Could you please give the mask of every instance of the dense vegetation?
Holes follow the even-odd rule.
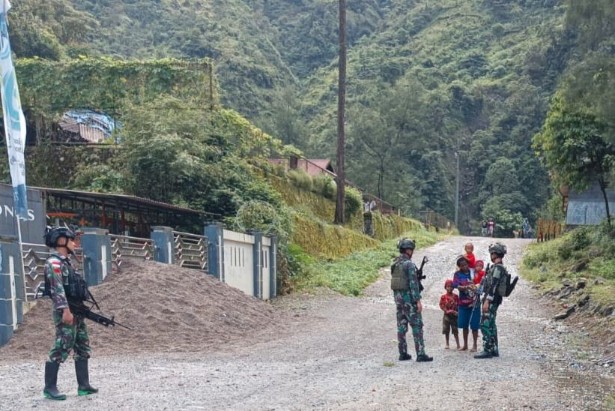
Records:
[[[426,206],[452,219],[454,213],[456,162],[460,169],[460,225],[463,232],[475,232],[481,219],[494,216],[503,235],[510,234],[524,216],[534,220],[552,193],[549,174],[557,184],[588,185],[564,170],[556,170],[557,159],[543,155],[560,126],[570,128],[571,123],[546,120],[552,95],[561,96],[552,112],[562,118],[583,118],[585,130],[599,130],[600,136],[612,141],[613,117],[613,6],[609,0],[578,2],[567,0],[441,0],[358,0],[348,4],[348,51],[347,175],[350,180],[414,216]],[[112,56],[122,58],[210,58],[214,64],[222,103],[238,111],[266,132],[303,150],[309,156],[334,158],[335,146],[337,3],[329,1],[239,0],[216,1],[26,0],[16,2],[9,16],[12,46],[18,58],[33,57],[64,61],[85,56]],[[609,176],[609,151],[598,168]],[[539,150],[543,163],[533,153]]]
[[[530,215],[545,200],[546,174],[539,166],[529,147],[529,137],[540,127],[552,86],[563,63],[539,67],[549,52],[559,53],[557,28],[563,12],[551,1],[517,1],[498,8],[480,0],[450,0],[441,2],[365,0],[350,3],[348,14],[349,67],[348,160],[348,179],[414,215],[427,206],[452,218],[454,203],[455,151],[460,156],[462,188],[461,198],[462,222],[465,226],[487,215],[495,215],[506,229],[523,215]],[[82,56],[108,55],[132,58],[169,57],[212,58],[219,78],[222,102],[241,112],[270,134],[304,150],[308,155],[333,157],[335,132],[335,79],[337,12],[335,3],[324,1],[289,2],[279,0],[257,1],[152,1],[25,0],[14,5],[11,29],[14,50],[18,57],[38,57],[60,60]],[[510,165],[495,162],[501,156],[513,159],[515,187],[494,187],[486,178],[488,169]],[[480,194],[488,191],[507,192],[488,199]],[[531,70],[525,66],[530,59],[535,64]]]
[[[283,177],[265,161],[270,157],[284,157],[299,150],[313,158],[335,158],[337,87],[337,1],[323,0],[14,0],[9,29],[26,115],[37,145],[29,148],[28,181],[32,184],[134,194],[206,211],[237,228],[255,228],[280,237],[282,287],[289,287],[287,273],[298,273],[298,287],[324,286],[354,296],[377,277],[377,268],[388,264],[393,241],[387,240],[408,230],[424,245],[434,241],[435,235],[417,227],[414,221],[376,216],[377,239],[360,234],[360,192],[349,190],[347,198],[349,221],[346,227],[330,226],[335,186],[325,178],[315,181],[294,173]],[[459,225],[462,233],[477,234],[482,220],[494,216],[501,236],[511,235],[525,217],[562,219],[559,185],[582,189],[598,183],[604,194],[613,179],[615,149],[615,8],[612,0],[354,0],[348,4],[348,31],[346,175],[350,181],[416,217],[427,207],[453,220],[455,213],[455,180],[459,177]],[[612,330],[614,306],[615,233],[609,219],[601,227],[581,228],[549,243],[533,245],[525,259],[524,275],[572,306],[603,316],[602,328]],[[69,148],[50,144],[55,123],[64,110],[84,107],[107,111],[123,125],[114,142],[103,149]],[[0,174],[8,181],[6,164]],[[334,245],[317,240],[335,239]],[[353,250],[370,250],[348,255]]]

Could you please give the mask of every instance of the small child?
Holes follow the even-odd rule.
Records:
[[[485,274],[484,267],[484,261],[482,260],[477,260],[475,264],[475,271],[473,279],[473,283],[480,286],[483,278]]]
[[[473,252],[474,248],[473,244],[471,243],[466,243],[464,247],[464,256],[467,259],[469,268],[473,271],[475,270],[476,258]]]
[[[443,333],[445,336],[445,343],[446,341],[445,349],[449,349],[449,332],[451,332],[455,338],[458,350],[460,347],[457,322],[459,298],[456,294],[453,293],[453,280],[447,279],[445,285],[446,293],[441,296],[439,306],[444,311],[443,320]]]

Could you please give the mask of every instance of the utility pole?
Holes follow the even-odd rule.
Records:
[[[455,203],[455,212],[454,217],[455,221],[455,225],[459,231],[459,196],[460,174],[460,163],[459,152],[457,151],[455,152],[456,164],[456,176]]]
[[[345,37],[346,27],[346,0],[339,0],[339,59],[338,68],[339,72],[338,79],[338,102],[337,125],[337,166],[336,175],[337,191],[335,215],[334,224],[343,224],[345,220],[344,204],[345,196],[345,173],[344,169],[345,143],[345,109],[346,79],[346,41]]]

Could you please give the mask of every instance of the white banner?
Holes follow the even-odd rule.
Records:
[[[8,32],[7,13],[11,6],[8,0],[3,0],[3,7],[0,11],[0,65],[2,105],[7,149],[14,196],[14,208],[18,217],[24,219],[28,218],[24,151],[26,141],[26,128],[25,119],[21,107],[20,97],[13,64]]]

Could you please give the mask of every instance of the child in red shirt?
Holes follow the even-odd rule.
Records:
[[[445,343],[446,341],[445,349],[449,349],[449,332],[451,332],[455,338],[458,350],[460,347],[458,333],[457,321],[459,298],[456,294],[453,293],[453,280],[447,279],[445,285],[446,293],[441,296],[439,306],[444,311],[443,320],[443,333],[445,336]]]
[[[476,285],[480,285],[485,274],[484,267],[484,262],[481,260],[477,260],[475,264],[475,271],[473,279],[473,283]]]
[[[464,257],[467,259],[469,268],[473,271],[475,269],[476,259],[475,255],[473,253],[474,247],[472,243],[467,243],[464,247]]]

